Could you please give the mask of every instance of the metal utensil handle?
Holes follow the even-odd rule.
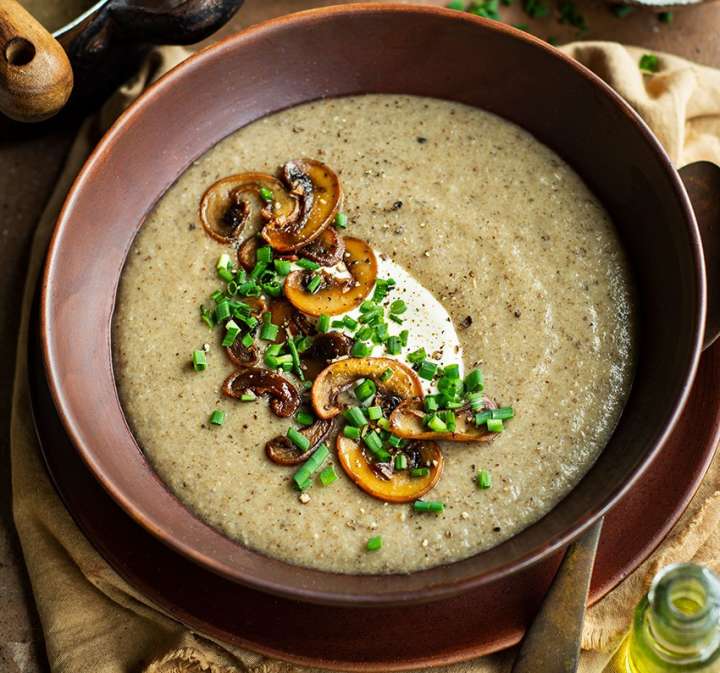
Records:
[[[598,544],[603,522],[602,518],[569,547],[540,610],[522,641],[516,660],[511,673],[574,673],[578,668],[582,632],[587,599]]]

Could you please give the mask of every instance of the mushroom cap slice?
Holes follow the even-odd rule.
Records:
[[[498,435],[474,424],[472,411],[456,410],[456,430],[452,432],[434,432],[423,425],[423,419],[426,415],[422,400],[417,398],[415,399],[407,399],[398,405],[389,417],[390,431],[401,438],[415,440],[431,440],[457,442],[490,442]],[[498,407],[495,403],[486,398],[485,409],[492,409]]]
[[[262,230],[262,236],[274,249],[283,252],[294,251],[304,246],[320,235],[325,228],[331,223],[337,212],[342,199],[342,191],[338,177],[328,166],[316,160],[304,158],[287,162],[283,168],[283,174],[290,187],[290,196],[299,198],[303,204],[301,215],[295,219],[289,218],[284,219],[272,217]]]
[[[345,242],[343,238],[339,236],[334,227],[328,227],[323,230],[319,236],[306,246],[297,250],[297,254],[313,261],[323,266],[329,267],[334,266],[342,261],[345,250]]]
[[[324,273],[324,283],[316,293],[312,294],[306,291],[305,282],[309,272],[303,271],[293,271],[285,278],[284,291],[286,298],[300,311],[313,316],[342,314],[360,305],[371,291],[377,278],[377,260],[371,247],[363,240],[346,236],[343,259],[351,278],[337,278]]]
[[[242,340],[239,338],[235,340],[232,346],[225,347],[225,351],[232,363],[239,368],[254,366],[257,362],[259,357],[258,348],[256,344],[247,347],[242,344]],[[264,298],[260,297],[247,297],[242,301],[251,307],[252,314],[257,316],[267,310],[267,304]]]
[[[429,468],[429,475],[422,477],[410,477],[409,470],[393,471],[389,478],[382,477],[373,469],[364,451],[358,443],[339,434],[336,441],[338,460],[349,478],[364,491],[374,497],[387,502],[401,503],[411,502],[423,496],[436,485],[442,473],[443,465],[443,457],[437,443],[428,441],[423,443],[419,450]]]
[[[332,418],[340,414],[343,408],[338,399],[339,394],[346,389],[355,381],[362,378],[373,380],[380,395],[393,396],[402,400],[422,396],[422,386],[414,371],[396,360],[389,358],[370,358],[348,358],[332,363],[321,372],[314,381],[311,393],[313,407],[317,416],[326,419]],[[388,368],[394,373],[386,382],[380,381],[380,377]]]
[[[251,391],[258,396],[266,395],[270,397],[270,409],[279,417],[288,417],[296,412],[300,404],[300,395],[294,386],[282,376],[267,369],[250,367],[231,373],[223,384],[222,390],[226,396],[238,399],[244,392]]]
[[[317,419],[312,425],[299,430],[300,434],[306,437],[310,442],[309,448],[303,453],[284,435],[278,435],[266,443],[265,451],[268,457],[277,464],[287,466],[297,465],[305,461],[314,451],[317,446],[330,432],[334,424],[332,420]]]
[[[300,210],[298,200],[294,195],[289,194],[280,180],[268,174],[253,172],[248,172],[227,177],[217,181],[206,190],[200,202],[199,215],[203,228],[214,239],[222,243],[228,244],[236,242],[250,220],[257,220],[256,229],[260,229],[260,223],[271,218],[275,221],[292,221],[297,219]],[[266,203],[260,196],[260,189],[270,189],[274,195],[272,204]]]
[[[257,249],[261,243],[266,244],[253,235],[248,238],[238,247],[237,258],[239,265],[249,272],[255,267],[257,259]],[[299,258],[294,254],[289,254],[285,255],[276,255],[276,258],[283,259],[290,261],[295,261]]]
[[[315,336],[311,348],[300,355],[303,371],[307,378],[314,379],[333,361],[341,357],[348,356],[354,343],[351,337],[342,332],[336,331],[332,331]]]

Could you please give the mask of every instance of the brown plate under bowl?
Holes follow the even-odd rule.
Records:
[[[64,205],[48,254],[42,297],[42,338],[49,385],[66,432],[96,478],[129,515],[172,548],[225,577],[260,590],[304,601],[348,605],[388,605],[441,599],[511,574],[547,557],[590,526],[636,483],[665,441],[685,403],[697,366],[705,322],[706,283],[700,238],[687,195],[666,154],[642,120],[598,77],[540,40],[502,24],[444,9],[403,5],[350,5],[312,11],[270,21],[234,36],[190,58],[147,91],[113,126],[82,169]],[[615,433],[594,466],[570,494],[546,516],[503,544],[465,560],[412,574],[357,576],[316,571],[263,556],[230,540],[191,514],[165,487],[148,464],[129,429],[119,401],[112,370],[111,322],[118,283],[127,252],[146,215],[187,166],[225,136],[264,115],[313,99],[370,92],[414,94],[447,99],[481,107],[522,126],[557,152],[582,176],[613,217],[633,268],[638,294],[639,359],[634,387]]]

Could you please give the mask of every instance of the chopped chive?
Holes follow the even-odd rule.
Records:
[[[433,412],[438,410],[440,406],[438,400],[438,395],[427,395],[424,400],[424,407],[427,412]]]
[[[367,415],[371,421],[376,421],[383,417],[383,412],[381,406],[370,406],[367,410]]]
[[[332,465],[331,465],[326,468],[320,472],[319,477],[320,481],[323,486],[328,486],[338,479],[338,477]]]
[[[502,407],[500,408],[491,410],[491,418],[494,419],[506,420],[510,419],[514,417],[514,411],[512,407]]]
[[[322,282],[321,276],[317,274],[313,274],[308,281],[306,287],[307,291],[311,294],[313,294],[317,292]]]
[[[200,316],[203,321],[207,326],[211,329],[215,327],[215,318],[212,312],[207,309],[204,305],[200,305]]]
[[[244,402],[249,402],[253,401],[257,399],[256,395],[252,392],[251,391],[247,391],[243,393],[242,393],[240,397],[240,400]]]
[[[392,369],[388,368],[386,368],[382,373],[379,378],[381,382],[385,383],[391,379],[393,375],[393,373]]]
[[[442,375],[447,378],[452,379],[456,379],[460,378],[460,372],[458,364],[450,364],[443,369]]]
[[[280,355],[283,349],[283,344],[272,344],[267,347],[265,351],[265,355],[276,356]]]
[[[296,261],[296,265],[304,269],[313,271],[320,268],[320,264],[309,259],[303,258]]]
[[[377,391],[377,387],[373,381],[369,379],[365,379],[355,388],[354,393],[358,400],[362,402],[369,399],[373,397]]]
[[[224,296],[223,292],[219,290],[215,290],[210,296],[217,305],[218,302],[223,300]]]
[[[445,394],[450,399],[458,398],[464,393],[465,387],[464,382],[460,379],[452,379],[442,376],[437,382],[437,387],[440,392]]]
[[[386,431],[390,431],[390,424],[389,419],[383,417],[383,418],[378,419],[376,422],[377,426],[381,428]]]
[[[487,423],[492,417],[492,412],[488,410],[487,411],[483,411],[476,414],[474,419],[476,426],[480,426]]]
[[[233,282],[234,278],[233,273],[229,270],[225,268],[217,268],[217,274],[220,278],[228,283]]]
[[[361,433],[359,428],[351,425],[345,425],[343,429],[343,435],[348,438],[354,440],[359,439]]]
[[[302,384],[304,389],[306,390],[310,390],[311,389],[313,385],[313,381],[311,380],[304,380]]]
[[[237,284],[235,280],[233,280],[227,283],[227,291],[228,295],[233,296],[237,293],[238,284]]]
[[[391,314],[395,314],[398,315],[403,313],[407,310],[407,306],[405,302],[401,299],[397,299],[392,302],[389,309]]]
[[[294,341],[292,337],[289,337],[287,341],[287,346],[291,356],[293,368],[298,377],[302,380],[304,379],[304,374],[301,367],[300,359],[298,351]]]
[[[286,276],[290,273],[291,267],[291,263],[287,260],[278,259],[274,259],[273,264],[276,271],[280,276]]]
[[[310,440],[293,427],[290,427],[287,432],[287,438],[299,449],[304,452],[309,449],[311,444]]]
[[[402,344],[400,338],[397,336],[392,336],[387,339],[386,344],[386,350],[388,354],[393,355],[399,355],[402,350]]]
[[[482,469],[477,473],[476,478],[477,484],[479,488],[485,490],[491,488],[492,484],[492,480],[490,472],[486,469]]]
[[[259,188],[259,195],[265,202],[269,202],[273,200],[273,193],[271,189],[264,187]]]
[[[450,9],[454,9],[460,11],[464,11],[465,7],[463,0],[452,0],[446,4],[446,7]]]
[[[261,288],[253,281],[249,281],[244,283],[243,283],[238,286],[237,293],[243,296],[259,296],[261,292]]]
[[[308,426],[312,425],[314,421],[314,417],[311,413],[301,410],[296,413],[295,418],[296,421],[299,425]]]
[[[226,332],[222,342],[222,347],[229,347],[233,345],[235,341],[241,330],[239,326],[234,320],[230,320],[225,324]]]
[[[437,432],[446,432],[448,428],[444,421],[436,414],[432,414],[427,420],[426,424],[432,431]]]
[[[192,362],[194,370],[198,372],[204,371],[207,367],[206,354],[204,350],[194,350],[192,356]]]
[[[449,432],[455,432],[456,426],[457,421],[454,412],[450,410],[445,410],[447,411],[438,412],[438,414],[446,425]]]
[[[639,69],[644,72],[652,73],[656,73],[659,69],[659,64],[658,57],[653,54],[643,54],[639,61]]]
[[[369,538],[366,546],[368,551],[379,551],[382,547],[382,536],[374,536]]]
[[[432,380],[434,377],[438,369],[438,365],[428,360],[424,360],[417,369],[417,373],[419,377],[427,380]]]
[[[404,321],[400,316],[392,314],[389,314],[389,319],[398,324],[402,325]]]
[[[437,501],[428,501],[418,500],[413,503],[413,507],[415,511],[420,512],[430,512],[439,513],[444,511],[444,503]]]
[[[257,281],[263,274],[267,268],[267,263],[262,261],[257,261],[249,276],[252,281]]]
[[[480,392],[473,392],[466,396],[471,408],[474,412],[478,412],[484,409],[485,405],[485,400],[484,395]]]
[[[348,422],[357,427],[361,427],[367,424],[368,420],[363,410],[359,407],[350,407],[344,411],[343,415]]]
[[[418,468],[414,468],[410,470],[410,476],[416,478],[425,477],[429,475],[430,471],[428,467],[420,467]]]
[[[211,415],[209,422],[214,425],[220,426],[223,425],[225,418],[225,412],[221,410],[214,410]]]
[[[301,337],[303,338],[296,339],[295,343],[298,353],[304,353],[312,347],[313,339],[308,336]]]
[[[398,453],[395,457],[394,464],[394,468],[399,471],[406,470],[408,466],[408,462],[407,457],[404,453]]]
[[[372,352],[373,348],[372,345],[364,343],[360,341],[356,341],[352,348],[351,352],[352,356],[361,358],[369,356]]]
[[[261,262],[268,264],[273,260],[273,255],[271,247],[267,245],[257,248],[256,255],[256,261]]]
[[[293,477],[293,481],[299,490],[306,490],[311,484],[312,475],[318,470],[329,456],[331,451],[323,441],[312,454],[298,470]]]
[[[330,319],[328,315],[323,314],[319,316],[317,323],[317,328],[318,332],[323,333],[327,333],[329,329],[330,325]]]
[[[356,335],[355,335],[357,339],[361,341],[365,341],[371,338],[373,334],[374,330],[371,326],[366,326],[357,331]]]
[[[232,267],[232,262],[230,257],[226,252],[220,255],[216,264],[216,270],[224,269],[229,271]]]
[[[235,320],[242,322],[248,329],[253,330],[258,324],[258,320],[253,316],[246,316],[241,313],[237,312],[234,315]]]
[[[344,326],[351,330],[356,328],[358,326],[358,322],[350,316],[344,316],[342,320]]]
[[[482,391],[484,388],[484,378],[481,369],[474,369],[466,376],[464,381],[466,389],[470,392]]]
[[[243,267],[239,267],[235,274],[235,282],[239,284],[243,283],[247,280],[246,276],[247,276],[245,269]]]
[[[283,287],[281,283],[277,281],[273,281],[271,282],[263,283],[261,287],[267,294],[271,296],[276,298],[281,296]]]
[[[390,445],[394,448],[400,448],[405,446],[406,442],[405,440],[395,435],[390,435],[387,440]]]
[[[383,443],[379,435],[373,430],[370,431],[363,436],[363,441],[368,448],[374,453],[382,451],[383,447]]]
[[[498,433],[502,432],[504,428],[503,424],[503,420],[491,418],[487,420],[487,427],[489,431],[494,433]]]
[[[270,341],[274,341],[278,336],[279,330],[279,326],[272,323],[267,324],[263,324],[260,333],[260,339]]]
[[[345,322],[341,319],[337,319],[332,321],[330,326],[334,329],[341,329],[345,327]]]
[[[347,215],[343,212],[338,212],[335,217],[334,223],[337,228],[342,229],[346,229],[348,225],[348,219]]]
[[[408,343],[409,335],[409,331],[407,330],[402,330],[399,335],[400,340],[403,347],[406,347]]]
[[[388,327],[386,323],[381,323],[375,326],[373,337],[373,341],[379,344],[385,342],[388,337]]]
[[[369,300],[364,300],[361,304],[359,308],[361,313],[374,312],[381,308],[373,301]]]
[[[415,364],[422,362],[427,356],[425,349],[422,347],[408,354],[407,357],[408,361]]]

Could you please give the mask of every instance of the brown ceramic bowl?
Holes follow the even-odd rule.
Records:
[[[65,203],[49,252],[43,288],[42,327],[47,374],[56,405],[70,438],[97,479],[133,518],[168,545],[211,570],[254,588],[305,601],[361,606],[426,601],[447,597],[535,563],[572,540],[607,511],[638,480],[667,437],[686,399],[701,351],[706,309],[706,283],[701,242],[686,192],[662,148],[638,116],[601,80],[542,41],[504,25],[450,10],[403,5],[354,5],[307,12],[263,23],[201,52],[163,78],[118,120],[86,163]],[[412,574],[352,576],[305,569],[261,555],[227,539],[194,516],[165,488],[146,461],[126,423],[115,386],[111,354],[111,322],[118,280],[130,245],[147,212],[190,163],[223,137],[261,116],[308,100],[368,92],[389,92],[435,96],[482,107],[522,126],[565,158],[589,184],[614,217],[633,267],[639,295],[640,355],[634,387],[616,432],[598,461],[576,488],[550,514],[500,546],[459,562]]]

